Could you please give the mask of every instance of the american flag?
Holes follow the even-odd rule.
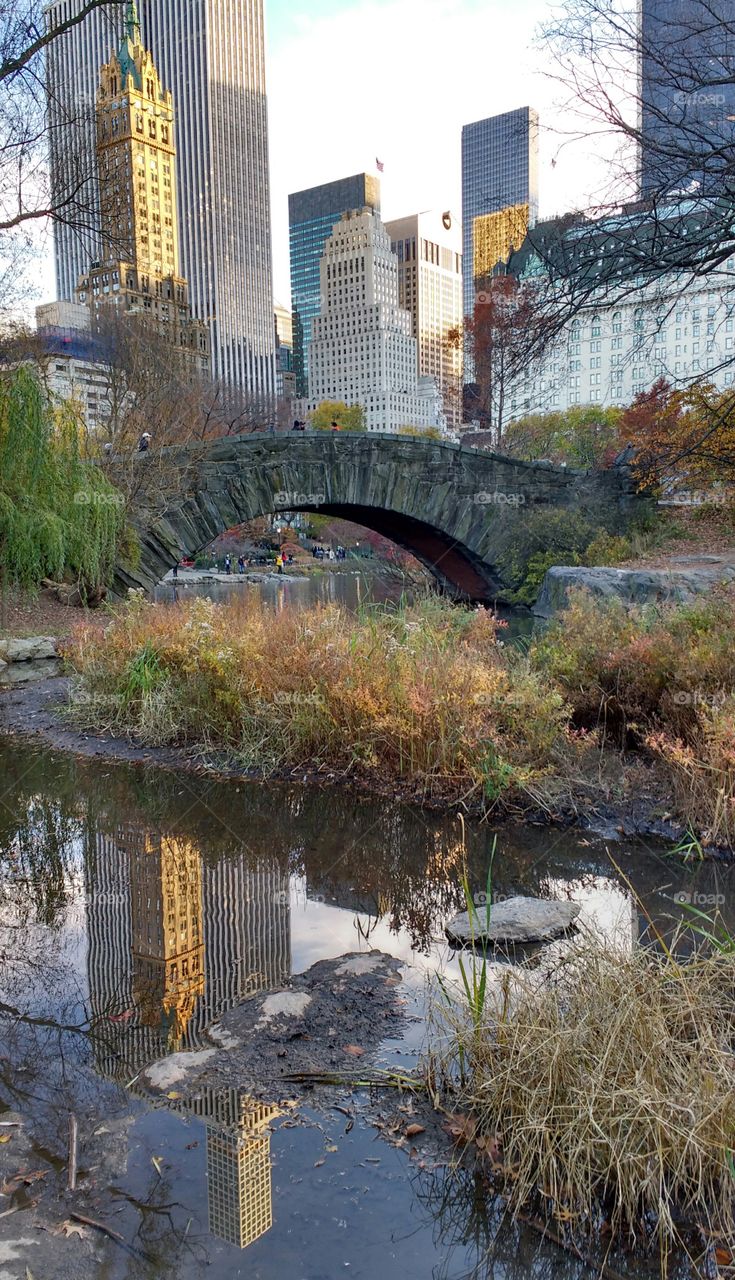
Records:
[[[375,163],[377,168],[378,172],[384,172],[384,166],[383,162],[376,157]]]

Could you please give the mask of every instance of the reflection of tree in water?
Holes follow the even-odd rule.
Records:
[[[418,1172],[412,1180],[414,1194],[434,1220],[434,1237],[438,1252],[445,1260],[432,1270],[432,1280],[495,1280],[582,1280],[590,1274],[588,1269],[520,1222],[513,1222],[502,1199],[495,1194],[482,1170],[461,1166]],[[464,1250],[467,1270],[461,1273],[457,1271],[457,1253]]]

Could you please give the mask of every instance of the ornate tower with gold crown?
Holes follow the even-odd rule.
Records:
[[[117,51],[102,68],[96,102],[97,141],[100,205],[101,257],[77,283],[77,300],[90,306],[93,324],[100,322],[105,307],[113,306],[118,314],[136,313],[149,318],[153,330],[178,349],[192,373],[205,374],[209,367],[209,333],[207,325],[193,317],[188,300],[188,282],[180,275],[177,221],[173,99],[170,91],[163,89],[151,54],[142,44],[136,4],[127,4],[125,34]]]

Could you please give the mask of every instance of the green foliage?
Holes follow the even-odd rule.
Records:
[[[439,440],[443,438],[438,427],[420,427],[409,425],[405,425],[398,428],[398,434],[402,435]]]
[[[528,605],[535,601],[547,569],[553,565],[578,565],[583,563],[583,554],[600,532],[579,513],[559,509],[551,510],[536,510],[529,511],[529,515],[515,525],[511,545],[499,557],[500,564],[508,578],[518,584],[513,595],[513,602]]]
[[[530,415],[510,423],[503,434],[503,447],[514,456],[530,461],[545,459],[557,464],[564,463],[582,469],[595,468],[605,465],[621,446],[619,442],[619,424],[622,410],[614,407],[603,408],[595,405],[579,405],[561,412]]]
[[[632,550],[630,542],[627,537],[613,535],[603,530],[594,537],[585,550],[584,563],[589,566],[614,566],[629,558]]]
[[[332,423],[336,422],[342,431],[364,431],[364,413],[363,406],[359,404],[349,406],[343,402],[322,401],[309,415],[312,427],[318,430],[328,431],[332,429]]]
[[[22,367],[0,382],[0,559],[4,584],[35,590],[44,577],[60,578],[70,572],[91,588],[101,585],[114,560],[118,534],[122,524],[122,509],[117,493],[97,468],[84,463],[80,453],[79,425],[69,405],[56,412],[49,407],[39,383],[29,369]]]

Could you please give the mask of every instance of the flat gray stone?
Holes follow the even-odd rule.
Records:
[[[735,564],[723,557],[707,557],[707,564],[687,569],[623,569],[607,567],[582,567],[554,566],[547,571],[533,611],[537,616],[549,618],[567,607],[572,589],[582,588],[596,598],[606,600],[617,598],[627,606],[637,606],[673,602],[689,603],[697,596],[710,591],[721,583],[729,583],[735,580]]]
[[[186,1081],[191,1074],[200,1070],[217,1053],[214,1048],[189,1052],[185,1051],[177,1052],[148,1066],[142,1074],[144,1078],[153,1089],[163,1091]]]
[[[521,896],[515,896],[491,905],[488,922],[485,907],[474,908],[471,920],[469,912],[459,914],[446,925],[446,934],[451,943],[467,945],[488,943],[495,946],[505,943],[518,944],[544,942],[561,936],[570,929],[580,912],[580,905],[572,902],[553,901]]]
[[[52,659],[58,657],[57,643],[54,638],[41,636],[22,639],[18,638],[4,639],[0,640],[0,660],[4,663],[26,662],[44,659]]]

